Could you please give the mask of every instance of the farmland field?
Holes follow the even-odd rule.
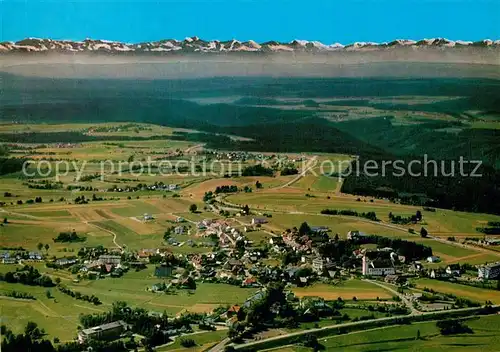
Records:
[[[100,298],[103,304],[98,306],[64,295],[55,288],[48,289],[54,298],[46,298],[46,288],[38,287],[29,287],[16,284],[0,283],[0,293],[14,290],[29,293],[36,297],[36,300],[23,300],[6,297],[0,297],[2,304],[2,323],[8,324],[14,331],[21,332],[28,321],[39,321],[44,322],[44,326],[48,334],[52,337],[66,338],[69,340],[76,335],[79,315],[80,313],[87,314],[106,311],[116,300],[124,300],[135,306],[158,312],[166,311],[170,315],[174,316],[178,313],[185,311],[197,312],[204,311],[209,311],[221,305],[241,304],[254,290],[225,285],[213,284],[200,284],[193,295],[189,295],[185,292],[179,292],[174,295],[169,295],[146,292],[146,288],[159,281],[152,276],[148,277],[141,272],[139,277],[131,272],[131,278],[98,280],[87,284],[76,284],[65,282],[67,286],[84,294],[93,294]],[[67,324],[60,324],[62,318]]]
[[[345,300],[350,300],[354,297],[360,300],[374,300],[378,297],[381,299],[391,298],[392,296],[389,291],[387,291],[380,287],[367,282],[356,280],[348,280],[336,285],[317,284],[304,288],[297,288],[292,291],[299,297],[314,296],[321,297],[328,300],[334,300],[340,297]]]
[[[500,329],[500,317],[496,315],[469,320],[465,323],[475,332],[472,336],[467,334],[450,336],[441,336],[435,322],[416,323],[406,326],[401,326],[371,329],[366,331],[353,332],[345,335],[327,337],[319,340],[326,350],[364,351],[425,351],[434,352],[450,350],[464,352],[479,350],[489,352],[497,351],[500,338],[496,332]],[[275,352],[308,352],[313,350],[301,347],[285,347],[267,350]],[[421,340],[416,340],[417,331],[420,331]]]
[[[415,281],[417,288],[422,289],[426,287],[433,290],[444,293],[448,293],[453,294],[459,297],[464,297],[474,301],[480,302],[484,302],[488,300],[493,302],[497,304],[500,303],[500,292],[496,290],[483,289],[475,287],[442,281],[426,279],[420,279]]]

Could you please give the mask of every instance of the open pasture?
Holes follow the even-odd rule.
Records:
[[[352,300],[354,296],[359,300],[374,300],[378,297],[381,299],[387,299],[392,297],[392,294],[388,291],[371,283],[355,279],[350,279],[352,280],[344,281],[336,285],[320,284],[316,284],[306,287],[301,288],[299,287],[291,289],[295,295],[299,297],[305,297],[314,296],[323,298],[326,300],[335,300],[339,297],[345,300]]]
[[[172,135],[174,131],[183,132],[189,132],[189,130],[144,123],[131,123],[108,122],[104,123],[53,123],[39,123],[35,124],[29,123],[0,123],[0,133],[18,133],[51,132],[66,132],[70,131],[81,132],[91,135],[118,136],[130,136],[145,137],[153,135]]]
[[[459,297],[463,297],[481,303],[483,303],[488,300],[493,302],[495,304],[500,304],[500,291],[495,290],[485,289],[443,281],[422,278],[414,281],[417,288],[422,289],[426,287],[442,293],[448,293],[453,294]]]
[[[109,247],[115,247],[112,241],[112,237],[110,233],[94,227],[92,225],[75,222],[65,223],[45,221],[38,221],[32,220],[28,221],[20,220],[10,220],[10,222],[0,228],[1,245],[5,247],[21,247],[31,251],[37,250],[38,243],[49,244],[49,249],[47,252],[49,255],[64,256],[63,249],[72,249],[77,251],[82,245],[87,246],[94,246],[101,245]],[[86,237],[86,242],[70,243],[53,242],[53,240],[60,232],[76,230],[79,235]],[[43,248],[44,253],[47,251]]]
[[[337,232],[341,238],[345,238],[348,232],[352,230],[358,230],[364,233],[371,234],[377,234],[390,237],[402,237],[407,235],[406,231],[385,227],[373,222],[361,221],[355,217],[345,217],[316,214],[284,213],[272,212],[272,218],[268,219],[268,224],[262,225],[266,228],[278,232],[295,227],[299,228],[303,222],[307,222],[311,226],[328,226],[330,229],[329,236],[334,236]]]
[[[138,199],[125,199],[110,201],[92,202],[80,205],[63,202],[46,203],[9,207],[3,208],[3,216],[7,218],[9,223],[0,228],[2,236],[1,241],[3,247],[16,247],[21,246],[29,250],[36,250],[38,243],[49,244],[49,254],[60,256],[64,248],[71,249],[76,249],[83,245],[87,246],[102,245],[110,247],[116,247],[114,239],[118,245],[127,247],[131,249],[154,248],[162,245],[165,228],[172,226],[172,221],[181,216],[192,222],[217,216],[210,212],[201,211],[196,213],[188,212],[189,205],[196,202],[199,208],[203,210],[203,203],[181,198],[144,198]],[[52,240],[61,232],[73,231],[74,229],[78,234],[86,237],[86,241],[77,243],[56,243]],[[172,251],[186,253],[190,251],[197,252],[206,252],[210,248],[198,247],[193,248],[186,246],[185,248],[177,247],[171,247]],[[143,216],[146,212],[155,218],[149,221],[143,221]]]
[[[79,315],[107,311],[115,301],[124,300],[133,306],[138,306],[152,311],[161,312],[165,311],[171,316],[187,311],[195,312],[210,311],[220,305],[242,304],[256,289],[245,289],[234,286],[221,284],[198,284],[197,289],[191,294],[181,290],[169,295],[158,293],[147,292],[146,288],[161,281],[143,271],[128,273],[121,279],[108,278],[100,280],[77,283],[65,281],[65,285],[72,289],[82,293],[99,297],[103,304],[97,306],[84,301],[74,299],[60,292],[55,288],[48,288],[4,283],[0,283],[0,293],[14,290],[22,292],[27,292],[35,296],[37,300],[24,300],[5,297],[0,297],[2,305],[2,323],[8,324],[10,328],[17,332],[21,332],[28,321],[35,321],[40,325],[44,327],[50,337],[58,337],[63,341],[69,341],[76,335]],[[47,289],[54,298],[46,298]]]
[[[286,187],[283,191],[279,190],[257,192],[250,194],[241,193],[227,196],[227,201],[236,204],[247,204],[251,207],[261,211],[270,210],[293,212],[318,213],[324,209],[354,210],[360,212],[374,211],[382,221],[389,222],[388,216],[391,211],[395,215],[407,216],[414,215],[419,209],[423,215],[423,220],[421,224],[397,225],[402,228],[418,228],[422,226],[426,227],[430,234],[442,237],[455,236],[480,236],[481,234],[476,231],[476,227],[486,226],[487,221],[500,221],[500,216],[487,214],[458,212],[444,209],[438,209],[434,212],[426,211],[421,207],[397,204],[385,200],[351,196],[347,195],[337,196],[320,193],[312,193],[313,197],[308,197],[303,193],[295,191],[289,192]]]
[[[189,351],[194,352],[200,352],[205,351],[212,346],[218,342],[224,339],[227,335],[227,329],[219,329],[221,330],[207,332],[199,331],[184,337],[194,340],[196,346],[189,348]],[[168,351],[184,351],[187,349],[182,346],[179,338],[174,342],[166,346],[156,348],[155,350],[159,352]]]

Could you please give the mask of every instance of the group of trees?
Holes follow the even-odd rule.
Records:
[[[422,214],[420,210],[417,210],[415,215],[407,216],[409,217],[405,217],[398,215],[394,215],[391,211],[388,216],[390,221],[395,224],[397,224],[406,225],[411,223],[414,224],[422,220]]]
[[[280,173],[282,175],[280,176],[294,175],[298,174],[298,169],[294,167],[286,167],[282,169]]]
[[[25,161],[24,159],[16,158],[9,158],[1,157],[0,160],[0,175],[3,175],[12,173],[17,172],[22,170],[23,165]]]
[[[21,299],[25,299],[36,300],[36,298],[31,294],[26,292],[22,292],[13,290],[2,294],[5,296]]]
[[[215,195],[214,194],[212,191],[207,191],[209,192],[205,192],[203,199],[203,202],[211,204],[212,203],[213,203]]]
[[[376,213],[372,211],[359,213],[357,211],[351,210],[345,210],[327,209],[323,209],[320,214],[331,215],[338,215],[351,216],[362,217],[368,219],[372,221],[379,221],[381,220],[377,218]]]
[[[4,274],[0,273],[0,281],[4,281],[10,283],[19,283],[27,285],[36,286],[51,287],[55,286],[52,280],[49,276],[43,275],[36,269],[31,266],[26,265],[22,269],[18,269],[14,272],[7,272]]]
[[[349,266],[356,263],[355,259],[351,258],[351,255],[354,250],[358,249],[360,244],[375,244],[380,248],[390,247],[391,248],[400,255],[405,256],[407,259],[414,260],[425,258],[432,255],[432,248],[422,244],[395,238],[390,238],[374,235],[370,235],[368,236],[364,236],[350,240],[344,240],[340,239],[336,235],[335,240],[322,243],[318,245],[318,250],[323,257],[328,257],[333,259],[343,266]]]
[[[480,227],[476,228],[476,231],[489,235],[496,235],[500,234],[500,222],[496,221],[490,221],[487,223],[487,227]]]
[[[417,260],[431,256],[432,256],[432,248],[422,244],[397,238],[390,238],[374,235],[369,235],[358,238],[352,241],[358,244],[377,244],[377,247],[382,248],[389,247],[393,249],[400,255],[405,256],[407,260]]]
[[[25,185],[30,189],[49,190],[59,189],[62,188],[62,182],[52,182],[48,180],[44,180],[38,181],[29,180]]]
[[[83,236],[79,236],[74,230],[71,232],[61,232],[57,237],[52,240],[55,242],[64,242],[62,243],[71,242],[84,242],[87,238]]]
[[[420,234],[422,238],[426,238],[428,236],[428,232],[423,226],[420,231]]]
[[[473,212],[482,212],[494,214],[500,214],[500,204],[498,200],[500,193],[498,186],[500,178],[500,171],[484,164],[476,171],[474,163],[464,165],[463,176],[458,173],[458,165],[456,174],[452,177],[441,175],[436,176],[432,174],[420,177],[415,177],[407,173],[401,176],[400,170],[391,166],[387,167],[385,176],[380,174],[375,176],[362,173],[353,173],[346,177],[342,185],[341,191],[345,193],[382,198],[387,198],[400,203]],[[381,160],[367,155],[362,157],[356,162],[363,165],[369,161],[377,161],[379,166],[384,162],[391,160],[392,156],[384,156]],[[416,160],[422,161],[419,167],[413,167],[413,174],[419,174],[424,175],[424,169],[425,161],[421,159],[409,158],[405,161],[406,165]],[[450,163],[459,161],[453,160],[440,160],[446,164],[447,173],[450,169]],[[481,177],[469,177],[473,171],[477,174],[481,174]],[[407,194],[413,194],[409,198]]]
[[[62,285],[58,285],[57,287],[59,291],[76,299],[85,301],[95,304],[93,305],[98,305],[102,304],[102,303],[99,298],[93,295],[90,296],[85,294],[81,294],[80,292],[76,291],[74,291]]]
[[[42,197],[40,197],[38,196],[33,199],[29,199],[25,201],[26,203],[27,204],[42,203],[43,201]],[[16,203],[19,205],[22,205],[23,203],[23,201],[18,199]],[[53,201],[52,199],[51,202]]]
[[[51,341],[43,339],[45,332],[43,329],[38,328],[37,324],[33,322],[28,322],[22,334],[15,334],[4,325],[0,326],[2,338],[1,350],[5,352],[29,351],[50,352],[56,351],[51,342]]]
[[[273,176],[274,172],[271,168],[267,168],[262,165],[258,164],[257,165],[249,166],[245,167],[242,171],[242,176]]]
[[[238,319],[240,321],[244,319],[245,324],[250,327],[259,328],[267,324],[274,324],[286,326],[290,323],[296,322],[296,312],[286,298],[283,284],[274,284],[274,283],[267,286],[266,290],[261,292],[259,297],[251,297],[251,304],[246,308],[241,308]]]
[[[50,247],[50,245],[48,243],[44,245],[44,244],[40,242],[40,243],[37,244],[37,248],[40,252],[44,247],[47,252],[48,252],[48,251]]]
[[[215,194],[224,193],[233,193],[238,192],[238,187],[235,185],[223,185],[221,186],[217,186],[215,190]]]
[[[74,200],[75,204],[86,204],[88,203],[88,199],[86,199],[84,195],[80,195],[82,196],[77,196]]]
[[[442,335],[449,335],[458,334],[473,333],[472,329],[468,326],[467,326],[463,320],[457,319],[449,319],[447,320],[442,320],[437,322],[436,325]]]
[[[95,189],[91,186],[79,185],[68,185],[67,188],[67,190],[72,191],[72,190],[77,191],[92,191]]]
[[[250,209],[248,205],[244,205],[242,209],[242,213],[245,215],[249,215],[250,213]]]

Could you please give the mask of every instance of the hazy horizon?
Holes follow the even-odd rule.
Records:
[[[230,76],[312,77],[457,77],[500,78],[498,55],[499,49],[484,48],[444,50],[440,48],[424,49],[402,49],[349,52],[336,52],[321,54],[298,53],[248,54],[231,53],[227,54],[195,55],[191,54],[173,55],[108,55],[104,54],[92,55],[84,53],[70,54],[41,54],[37,53],[0,55],[0,72],[26,76],[61,78],[120,78],[169,79]]]

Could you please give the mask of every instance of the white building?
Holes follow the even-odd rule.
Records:
[[[500,275],[500,262],[496,262],[498,263],[494,263],[482,266],[478,268],[478,278],[481,279],[495,279],[499,277]]]
[[[396,273],[395,269],[392,265],[390,266],[379,267],[374,265],[374,261],[370,260],[365,254],[362,259],[362,274],[365,276],[378,276],[393,275]]]
[[[252,222],[251,223],[252,225],[263,224],[267,223],[267,219],[263,218],[252,218]]]
[[[168,186],[168,190],[170,191],[174,191],[179,189],[179,186],[176,184],[169,184]]]
[[[364,237],[365,237],[365,235],[361,233],[357,230],[352,230],[347,233],[347,239],[349,240],[353,240],[358,239]]]
[[[436,256],[430,256],[427,258],[427,262],[432,263],[437,263],[441,261],[440,257]]]
[[[121,260],[121,256],[111,255],[100,255],[99,258],[99,264],[113,264],[115,265],[120,264]]]

